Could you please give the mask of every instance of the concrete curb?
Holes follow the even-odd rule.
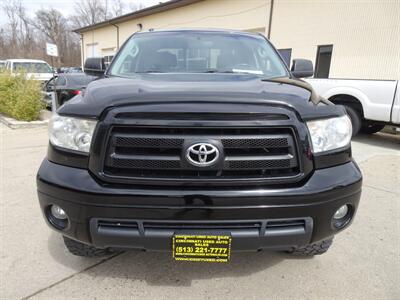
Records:
[[[33,121],[27,122],[29,121],[19,121],[12,118],[4,115],[0,113],[0,122],[12,129],[33,128],[43,127],[47,127],[51,116],[51,112],[45,110],[41,110],[39,118],[40,120]]]

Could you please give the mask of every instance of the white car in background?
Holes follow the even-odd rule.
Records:
[[[400,126],[400,82],[397,80],[368,80],[346,79],[329,79],[307,78],[306,81],[311,84],[314,89],[318,94],[336,104],[339,104],[344,106],[352,122],[353,128],[353,135],[355,135],[360,131],[364,133],[370,134],[378,132],[386,125]]]
[[[50,80],[54,75],[53,69],[51,68],[49,64],[42,60],[24,59],[7,59],[6,62],[6,69],[10,71],[13,74],[17,74],[23,71],[27,72],[27,77],[42,81],[44,82]]]
[[[0,60],[0,71],[4,69],[6,66],[6,61],[4,60]]]

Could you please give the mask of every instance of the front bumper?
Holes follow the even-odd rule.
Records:
[[[60,231],[64,236],[98,247],[133,248],[151,250],[171,250],[172,235],[178,231],[193,234],[231,234],[233,251],[257,250],[265,248],[276,249],[288,249],[329,238],[339,232],[332,224],[332,217],[337,208],[345,204],[351,204],[353,217],[357,209],[361,192],[362,175],[354,162],[315,171],[303,186],[272,187],[264,188],[218,189],[207,187],[203,189],[165,189],[102,185],[86,170],[58,165],[45,159],[40,167],[37,178],[38,194],[42,211],[46,217],[50,204],[57,204],[65,210],[69,218],[68,228]],[[267,227],[272,223],[276,227]]]

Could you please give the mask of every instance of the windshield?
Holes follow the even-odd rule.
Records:
[[[254,74],[269,78],[289,76],[282,61],[270,44],[263,38],[259,36],[232,34],[217,32],[202,32],[184,31],[182,32],[158,32],[134,35],[126,44],[114,60],[107,74],[125,77],[131,77],[138,73],[245,73]]]
[[[24,62],[14,62],[13,65],[13,71],[17,71],[22,70],[31,73],[53,73],[52,70],[48,64],[44,63]]]

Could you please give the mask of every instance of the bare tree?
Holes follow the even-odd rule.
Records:
[[[0,1],[0,13],[6,16],[7,22],[0,26],[0,59],[19,58],[27,58],[42,59],[50,62],[50,58],[45,51],[45,42],[52,42],[58,46],[59,56],[56,60],[56,66],[75,66],[80,64],[80,43],[79,36],[71,30],[103,21],[110,18],[122,15],[128,11],[135,11],[144,8],[143,2],[139,1],[132,3],[128,6],[121,0],[82,0],[75,3],[75,16],[70,17],[68,20],[57,10],[52,8],[38,10],[33,17],[28,14],[21,0],[12,0]]]
[[[0,27],[0,59],[19,58],[29,58],[42,59],[50,61],[50,57],[45,53],[45,42],[51,42],[57,44],[59,49],[59,58],[56,60],[57,66],[65,65],[70,66],[75,66],[80,64],[80,49],[79,36],[71,31],[71,24],[64,18],[60,12],[54,9],[44,9],[37,11],[35,17],[30,18],[20,0],[12,0],[0,7],[9,21]]]
[[[18,54],[18,38],[19,34],[18,30],[19,24],[19,19],[17,11],[17,7],[18,3],[14,2],[10,2],[12,3],[8,3],[4,4],[2,8],[4,12],[8,18],[9,40],[9,48],[7,52],[16,53]]]
[[[120,0],[114,0],[112,4],[112,15],[115,17],[123,15],[125,11],[126,5]]]
[[[4,28],[0,28],[0,59],[4,59],[6,57],[1,57],[7,53],[3,53],[1,52],[5,52],[7,45],[7,41],[5,32]]]
[[[19,18],[20,22],[20,29],[19,27],[20,39],[19,43],[23,48],[25,53],[26,53],[30,56],[32,53],[33,55],[34,47],[35,46],[32,42],[33,36],[33,29],[30,25],[31,20],[30,19],[26,13],[26,9],[25,8],[22,4],[21,2],[18,2],[16,6],[15,6],[18,18]]]
[[[66,19],[62,15],[58,10],[52,8],[47,10],[43,9],[36,12],[36,17],[34,22],[32,22],[32,26],[33,26],[40,31],[53,43],[57,45],[59,50],[60,54],[57,58],[57,63],[59,67],[61,64],[61,59],[62,53],[65,49],[66,41],[65,42],[66,34],[68,31]]]
[[[131,11],[135,11],[140,10],[146,7],[145,6],[142,2],[135,2],[137,3],[133,2],[135,3],[131,3],[129,4],[129,8]]]
[[[84,1],[75,2],[75,14],[76,12],[75,22],[79,24],[79,26],[85,26],[90,25],[106,20],[107,14],[107,9],[103,1],[93,0],[82,0]]]
[[[83,27],[104,21],[122,15],[126,12],[126,6],[124,2],[120,0],[83,0],[75,3],[75,15],[71,19],[73,23],[76,28]]]

